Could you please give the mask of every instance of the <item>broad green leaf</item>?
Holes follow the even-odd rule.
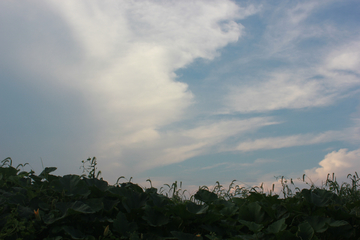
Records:
[[[156,193],[151,192],[150,195],[150,197],[153,203],[156,207],[162,208],[169,204],[172,201],[169,198],[163,195],[160,195]]]
[[[184,204],[175,204],[177,205],[172,205],[169,211],[169,212],[175,216],[176,216],[182,219],[183,220],[187,220],[193,218],[194,215],[188,211],[186,209],[186,205]]]
[[[89,178],[85,178],[83,179],[88,186],[94,187],[103,192],[105,192],[108,188],[108,182],[95,178],[87,179]]]
[[[147,205],[146,204],[144,216],[142,218],[147,221],[147,222],[150,226],[157,227],[162,226],[168,223],[169,222],[169,218],[167,217],[162,213],[152,208],[151,206]]]
[[[218,198],[218,197],[215,193],[207,191],[208,190],[203,189],[199,189],[197,193],[194,195],[195,199],[199,200],[208,204],[209,204],[217,200]]]
[[[144,193],[140,193],[129,189],[127,193],[126,191],[125,197],[123,199],[122,203],[125,209],[129,212],[131,212],[132,209],[138,209],[144,206],[146,202],[147,198],[147,195]]]
[[[125,182],[127,183],[122,183],[121,186],[122,188],[131,189],[131,190],[139,193],[143,193],[144,191],[139,185],[129,182]]]
[[[72,237],[72,239],[83,239],[87,236],[79,230],[77,229],[72,228],[74,227],[68,226],[63,226],[64,231]]]
[[[260,233],[256,233],[251,235],[240,235],[233,238],[229,238],[232,240],[254,240],[263,239],[264,235],[263,233],[259,232]]]
[[[236,213],[238,210],[240,208],[233,203],[229,201],[223,201],[222,203],[223,207],[220,211],[220,214],[226,217],[230,217]]]
[[[314,234],[314,230],[308,222],[304,222],[300,224],[299,224],[297,233],[295,234],[302,240],[311,240]]]
[[[91,199],[83,200],[83,202],[91,208],[93,212],[97,212],[103,209],[104,209],[104,205],[103,200],[102,198],[95,198]]]
[[[19,205],[17,209],[18,211],[19,216],[20,218],[24,218],[29,219],[34,217],[34,209],[31,209],[31,208],[20,205]]]
[[[238,220],[239,222],[249,228],[249,230],[255,233],[259,232],[264,228],[263,224],[257,224],[257,223],[244,220]]]
[[[186,210],[190,212],[191,213],[195,214],[199,215],[197,214],[202,214],[206,213],[209,207],[208,205],[197,205],[197,204],[192,202],[188,202],[186,205]]]
[[[276,239],[283,240],[281,239],[288,240],[298,240],[299,238],[294,234],[290,231],[289,230],[285,230],[285,231],[280,232],[276,234]]]
[[[271,233],[275,234],[280,232],[286,229],[287,225],[285,222],[286,219],[284,218],[281,219],[269,225],[267,229],[268,232]]]
[[[60,213],[59,210],[53,210],[51,211],[43,216],[42,215],[42,220],[43,220],[45,224],[51,224],[66,217],[66,212],[64,213]]]
[[[259,202],[251,202],[251,203],[241,206],[239,210],[239,219],[241,219],[258,223],[262,223],[263,221],[264,216],[265,212],[263,211],[261,206],[257,203]]]
[[[251,215],[253,215],[253,219],[256,223],[260,223],[263,222],[264,215],[265,213],[262,209],[258,202],[253,202],[248,204],[248,208]]]
[[[325,223],[329,222],[330,219],[319,216],[310,216],[306,218],[306,220],[311,226],[314,230],[315,232],[320,233],[325,232],[328,228],[327,224]]]
[[[66,213],[70,210],[74,211],[78,213],[82,213],[87,214],[95,213],[97,211],[95,211],[88,205],[80,201],[77,201],[73,202],[62,202],[56,203],[56,208],[62,211],[63,214],[68,214]]]
[[[127,235],[127,234],[136,230],[137,228],[137,226],[135,222],[131,222],[131,224],[127,219],[124,213],[120,212],[118,212],[117,216],[113,223],[114,231],[115,231],[123,235]]]
[[[60,192],[64,192],[66,196],[87,196],[90,194],[90,190],[88,189],[88,185],[82,180],[81,180],[79,176],[75,175],[66,175],[61,178],[59,178],[51,182],[50,185],[55,191]]]
[[[220,240],[220,238],[215,235],[211,235],[208,234],[204,236],[211,240]]]
[[[2,174],[3,179],[5,179],[9,177],[10,176],[16,176],[17,174],[20,170],[21,169],[17,169],[13,167],[4,167],[6,168],[1,167],[0,169],[0,173]]]
[[[348,225],[350,224],[346,221],[342,220],[333,220],[326,223],[328,224],[328,225],[332,227],[338,227]]]
[[[201,240],[203,239],[201,235],[197,235],[193,234],[185,233],[177,231],[171,231],[171,234],[179,240]]]
[[[103,202],[104,210],[108,212],[112,210],[120,201],[121,200],[116,199],[114,200],[105,198],[104,200],[103,198]]]
[[[113,194],[121,197],[126,196],[129,191],[129,190],[123,187],[117,187],[111,186],[106,190],[109,192]]]
[[[53,172],[58,169],[55,167],[47,167],[40,173],[39,177],[46,178],[48,177],[49,173]]]
[[[336,198],[336,195],[333,193],[324,189],[317,189],[311,190],[307,189],[303,189],[301,192],[301,193],[307,201],[314,205],[319,207],[323,207],[328,206],[328,205],[331,201],[331,200]]]

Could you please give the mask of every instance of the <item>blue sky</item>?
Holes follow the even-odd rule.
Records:
[[[263,183],[270,188],[272,183],[279,185],[274,176],[298,178],[305,174],[320,186],[328,174],[335,172],[339,181],[345,181],[347,174],[360,170],[360,18],[360,3],[354,0],[340,1],[230,1],[226,0],[170,1],[102,1],[98,0],[70,1],[0,1],[0,158],[12,157],[15,165],[28,162],[36,173],[42,172],[41,158],[45,166],[58,168],[55,174],[81,174],[81,160],[95,156],[104,179],[113,184],[121,175],[143,186],[148,186],[146,179],[150,178],[157,188],[181,180],[185,189],[194,190],[203,185],[212,186],[217,180],[225,186],[235,179],[241,184],[252,186]]]

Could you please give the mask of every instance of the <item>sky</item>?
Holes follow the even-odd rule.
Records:
[[[39,175],[44,167],[56,167],[55,175],[82,174],[82,160],[95,156],[102,178],[113,185],[121,175],[144,187],[150,187],[147,178],[158,188],[176,181],[190,192],[204,185],[211,187],[218,181],[226,188],[234,179],[240,186],[259,186],[262,182],[269,189],[274,182],[279,190],[278,176],[296,179],[306,174],[307,180],[320,186],[329,174],[334,173],[340,183],[347,180],[347,175],[360,171],[360,2],[356,0],[249,1],[211,0],[182,1],[168,0],[107,0],[46,0],[26,1],[0,1],[0,158],[12,157],[13,165],[29,163],[25,170],[33,169]]]

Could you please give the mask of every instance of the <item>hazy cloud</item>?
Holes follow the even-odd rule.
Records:
[[[55,166],[67,173],[75,171],[85,156],[95,156],[106,180],[114,181],[120,175],[140,176],[143,171],[174,164],[202,155],[229,152],[254,159],[234,164],[226,159],[224,163],[212,162],[196,168],[206,170],[225,169],[253,180],[259,179],[255,174],[262,174],[261,165],[273,160],[264,159],[261,150],[301,146],[337,141],[353,144],[359,142],[359,121],[355,119],[352,127],[343,118],[330,121],[318,132],[311,132],[320,121],[299,128],[289,121],[295,112],[306,121],[308,116],[315,118],[317,113],[311,110],[303,115],[298,111],[273,111],[284,109],[318,108],[333,105],[337,111],[335,104],[346,98],[354,100],[360,90],[360,49],[356,13],[350,21],[354,30],[346,25],[341,11],[333,4],[341,1],[291,1],[273,2],[259,0],[254,2],[222,0],[170,1],[63,0],[36,1],[25,0],[21,3],[6,1],[0,2],[0,103],[1,117],[0,133],[5,137],[0,144],[0,154],[36,162],[41,156],[47,166]],[[348,153],[337,153],[337,159],[348,159]],[[347,115],[355,107],[353,101],[347,111],[339,111]],[[241,167],[257,169],[252,173],[241,171]],[[342,3],[343,8],[349,10],[352,3]],[[280,128],[285,121],[287,132]],[[167,176],[162,178],[167,180],[172,177],[170,171]],[[333,10],[339,19],[333,19]],[[264,134],[269,138],[258,138]],[[195,61],[199,59],[215,61]]]
[[[156,167],[180,162],[195,156],[212,153],[228,151],[228,147],[224,147],[228,144],[224,143],[228,138],[245,135],[268,125],[279,124],[271,118],[267,117],[265,118],[251,118],[242,120],[238,119],[217,121],[199,122],[197,127],[167,131],[160,131],[160,135],[158,139],[153,139],[150,143],[146,144],[142,143],[142,150],[140,154],[138,150],[138,145],[130,145],[125,156],[124,154],[124,159],[132,159],[126,164],[136,166],[136,171],[141,171]],[[147,158],[152,160],[150,161],[144,161],[136,162],[136,159],[145,159]]]
[[[251,141],[241,142],[235,149],[243,152],[264,149],[276,149],[296,146],[300,146],[309,145],[327,142],[338,141],[352,141],[356,139],[359,141],[360,137],[353,134],[359,131],[357,128],[351,128],[341,131],[327,131],[323,133],[315,134],[309,133],[311,134],[301,134],[289,136],[275,137],[258,139]]]
[[[353,40],[333,46],[325,47],[329,52],[319,51],[319,56],[308,56],[314,60],[304,68],[304,63],[296,63],[290,64],[286,70],[282,69],[274,70],[270,72],[264,72],[251,82],[241,83],[229,88],[229,93],[225,98],[225,104],[229,112],[240,112],[244,113],[255,112],[263,112],[281,109],[293,109],[328,106],[341,99],[358,93],[360,89],[360,40]],[[297,56],[303,55],[300,51]],[[297,53],[293,49],[292,54]],[[324,33],[322,37],[327,37]]]

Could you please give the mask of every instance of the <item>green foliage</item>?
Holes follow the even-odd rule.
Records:
[[[151,188],[143,188],[131,181],[110,185],[99,176],[101,172],[96,170],[97,163],[95,158],[82,161],[84,171],[89,174],[80,176],[74,175],[55,176],[50,174],[57,169],[54,167],[46,168],[37,176],[32,172],[20,171],[19,167],[24,167],[26,164],[13,167],[11,158],[5,158],[0,168],[0,239],[8,240],[27,239],[45,239],[49,240],[72,239],[104,240],[109,239],[160,239],[164,240],[173,239],[178,240],[205,239],[216,240],[227,239],[231,240],[253,239],[360,239],[360,198],[358,173],[348,176],[352,184],[338,184],[334,176],[328,179],[323,188],[317,188],[312,183],[309,189],[292,189],[293,181],[281,178],[283,198],[273,194],[273,190],[266,194],[262,186],[246,189],[234,184],[235,179],[226,190],[219,181],[212,191],[207,186],[200,187],[196,194],[187,199],[185,195],[186,191],[181,189],[181,183],[166,184],[168,192],[163,188],[158,189],[153,187],[149,179]]]

